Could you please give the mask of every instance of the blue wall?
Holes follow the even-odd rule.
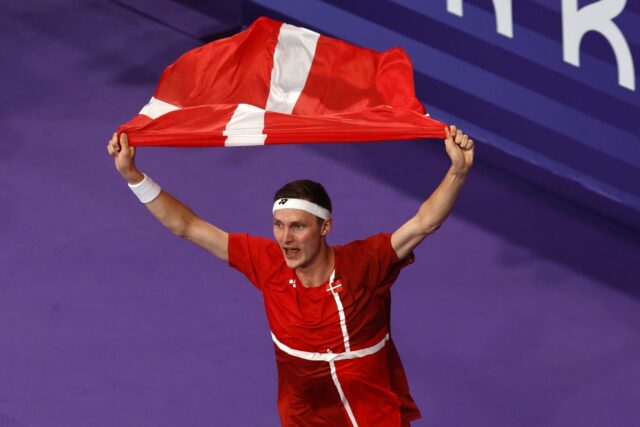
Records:
[[[588,24],[588,2],[578,1],[579,14],[561,11],[563,1],[567,7],[572,0],[476,0],[462,1],[462,17],[452,1],[442,0],[421,0],[321,1],[251,0],[244,3],[244,19],[247,24],[259,15],[266,15],[378,50],[401,45],[414,61],[417,93],[434,117],[459,125],[481,142],[478,151],[478,158],[526,178],[591,208],[635,227],[640,227],[640,81],[637,70],[640,66],[640,2],[619,0],[592,2],[592,23],[619,38],[614,43],[622,60],[619,67],[612,46],[604,36],[594,31],[587,32],[573,53],[579,52],[580,66],[570,64],[569,51],[563,56],[563,51],[579,33],[580,24]],[[614,19],[616,3],[624,8]],[[505,7],[512,3],[511,14]]]

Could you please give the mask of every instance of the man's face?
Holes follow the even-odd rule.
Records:
[[[273,224],[274,236],[282,251],[288,267],[294,269],[307,267],[316,259],[324,243],[324,235],[329,231],[330,225],[330,220],[325,221],[321,221],[315,216],[305,211],[294,209],[279,209],[274,214],[274,222]]]

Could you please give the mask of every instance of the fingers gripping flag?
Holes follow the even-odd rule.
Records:
[[[238,146],[293,143],[392,140],[436,137],[444,139],[444,124],[428,117],[422,105],[415,96],[412,66],[405,52],[397,47],[380,54],[309,30],[262,17],[244,31],[229,38],[221,39],[187,52],[165,70],[152,98],[133,119],[121,126],[118,131],[127,133],[131,145],[191,147],[204,146]]]

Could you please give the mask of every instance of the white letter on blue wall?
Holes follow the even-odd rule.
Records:
[[[492,0],[496,16],[496,22],[497,32],[509,38],[513,38],[512,0]],[[458,16],[463,16],[463,9],[462,0],[447,0],[447,11]]]
[[[634,64],[630,50],[626,40],[619,28],[611,21],[622,12],[626,4],[626,0],[601,0],[578,9],[578,0],[562,0],[563,44],[563,57],[564,61],[576,66],[580,66],[580,44],[583,37],[588,31],[596,31],[603,35],[613,48],[618,68],[618,84],[631,90],[635,90]]]

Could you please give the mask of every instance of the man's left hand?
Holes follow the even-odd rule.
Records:
[[[452,161],[451,168],[454,173],[462,174],[466,174],[473,164],[474,150],[474,142],[469,136],[453,125],[445,128],[446,133],[445,146],[447,153]]]

